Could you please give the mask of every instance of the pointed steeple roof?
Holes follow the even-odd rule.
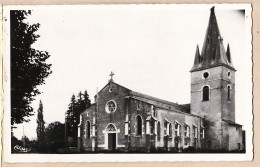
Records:
[[[223,39],[221,36],[217,22],[217,20],[215,14],[214,7],[212,7],[211,10],[208,26],[206,33],[202,50],[201,54],[199,57],[198,45],[197,47],[197,51],[196,51],[194,64],[190,72],[205,69],[221,65],[225,66],[234,70],[235,70],[232,64],[231,59],[230,50],[229,45],[226,53],[224,47],[223,43]],[[200,61],[197,60],[202,60]]]
[[[197,45],[195,56],[193,68],[195,68],[199,66],[199,65],[202,61],[202,60],[199,50],[199,46]]]

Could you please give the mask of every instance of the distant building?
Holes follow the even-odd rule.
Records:
[[[243,148],[242,139],[242,125],[235,123],[235,69],[232,64],[229,45],[225,51],[213,7],[211,11],[209,22],[201,54],[198,45],[195,57],[194,64],[191,70],[191,104],[181,105],[139,93],[124,87],[114,82],[111,74],[111,78],[108,84],[102,89],[98,93],[95,97],[95,103],[85,111],[81,115],[78,133],[78,148],[82,151],[114,150],[133,151],[150,151],[157,150],[176,151],[190,147],[197,149],[226,150],[226,151],[239,150]]]

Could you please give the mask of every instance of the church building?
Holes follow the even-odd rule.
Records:
[[[191,100],[190,104],[181,105],[137,92],[120,85],[113,81],[113,73],[111,73],[111,78],[108,83],[95,96],[95,102],[80,115],[80,123],[78,126],[78,148],[81,152],[98,151],[113,151],[118,150],[128,152],[142,152],[165,151],[176,152],[191,148],[195,150],[220,150],[231,151],[243,149],[242,138],[242,125],[235,123],[235,69],[232,63],[229,44],[225,50],[216,19],[214,7],[212,7],[202,51],[200,53],[198,45],[195,55],[194,64],[190,71],[191,75]]]

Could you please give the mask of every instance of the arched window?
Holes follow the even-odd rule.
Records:
[[[142,134],[142,119],[140,115],[139,114],[136,118],[137,124],[137,131],[136,135],[141,136]]]
[[[90,123],[91,122],[87,121],[86,126],[86,138],[90,138],[90,132],[91,126],[90,128]]]
[[[166,120],[164,120],[164,134],[165,136],[168,135],[168,129],[167,131],[168,127],[167,126],[168,124]]]
[[[180,128],[181,128],[180,124],[176,122],[175,125],[175,136],[180,136]]]
[[[172,125],[173,124],[169,123],[169,137],[172,137]]]
[[[227,91],[228,95],[227,93],[228,97],[228,101],[231,101],[231,88],[229,84],[228,86],[228,93]]]
[[[208,101],[209,99],[209,87],[208,86],[204,86],[203,89],[203,101]]]
[[[160,131],[161,127],[160,126],[160,122],[158,122],[157,127],[157,136],[160,137]]]

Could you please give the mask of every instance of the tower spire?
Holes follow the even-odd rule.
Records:
[[[201,64],[202,59],[200,55],[199,47],[197,43],[197,45],[195,55],[194,63],[193,68],[197,68],[195,67],[199,66],[200,62]]]
[[[228,58],[225,51],[223,43],[223,39],[221,36],[216,17],[215,12],[215,7],[213,6],[210,11],[210,16],[208,25],[204,41],[203,46],[200,57],[202,61],[198,64],[196,60],[197,52],[196,54],[194,64],[191,70],[191,71],[195,71],[210,68],[216,66],[223,65],[235,70],[231,63],[228,63]]]
[[[226,54],[228,62],[231,63],[231,60],[230,47],[228,42]]]

